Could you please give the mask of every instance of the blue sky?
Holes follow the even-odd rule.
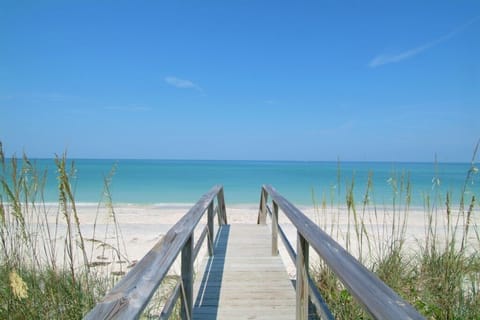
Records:
[[[0,138],[7,153],[20,155],[24,150],[32,157],[49,157],[67,150],[70,157],[89,158],[228,159],[281,160],[336,160],[432,161],[437,153],[439,161],[470,161],[475,143],[480,137],[480,1],[103,1],[42,1],[0,0]]]

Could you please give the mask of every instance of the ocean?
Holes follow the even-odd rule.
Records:
[[[369,175],[371,175],[373,184],[369,197],[369,202],[379,205],[404,202],[406,181],[410,181],[412,206],[424,206],[426,196],[435,197],[441,196],[443,202],[447,192],[451,192],[454,203],[458,201],[466,180],[470,165],[466,163],[398,163],[376,162],[308,162],[273,161],[202,161],[180,160],[109,160],[78,159],[69,161],[74,161],[75,172],[72,184],[77,202],[88,203],[97,203],[102,199],[105,178],[111,177],[110,190],[113,202],[119,204],[145,204],[194,203],[215,184],[224,185],[226,204],[255,204],[259,202],[261,186],[265,184],[271,184],[283,195],[293,203],[299,205],[308,205],[319,204],[324,200],[328,203],[345,204],[347,190],[354,184],[354,200],[360,204],[364,199]],[[38,159],[33,161],[39,170],[46,170],[47,178],[44,195],[46,202],[58,202],[56,170],[54,159]],[[467,191],[478,194],[480,183],[470,179],[467,183]]]

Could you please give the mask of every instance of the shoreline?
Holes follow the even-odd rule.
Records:
[[[131,208],[143,208],[173,210],[187,209],[186,213],[190,208],[194,206],[196,202],[173,202],[151,203],[116,202],[113,202],[112,205],[113,209],[122,208],[120,209]],[[318,211],[326,210],[328,211],[335,210],[346,211],[348,208],[347,204],[339,203],[328,204],[324,207],[320,204],[298,204],[290,202],[301,211],[308,211],[318,209]],[[419,212],[426,213],[428,209],[424,206],[414,205],[405,206],[403,203],[395,204],[395,211],[403,210],[402,211],[408,210],[410,212]],[[259,209],[259,202],[251,203],[247,203],[239,202],[235,203],[226,203],[226,208],[245,209]],[[106,202],[75,202],[75,208],[103,208],[107,207]],[[370,204],[365,206],[365,210],[372,210],[376,209],[380,211],[386,210],[393,211],[393,204]],[[36,207],[52,208],[58,206],[60,202],[49,202],[41,203],[35,203]],[[432,204],[429,210],[447,210],[444,202],[439,205]],[[355,203],[355,209],[358,211],[363,210],[364,206],[362,202]],[[460,210],[460,204],[452,203],[450,207],[452,211]],[[466,202],[464,206],[465,210],[467,210],[469,204]],[[9,201],[2,203],[6,206],[10,205]],[[271,206],[271,201],[268,202]]]
[[[126,263],[131,264],[141,259],[168,231],[175,223],[187,213],[194,203],[165,203],[149,205],[141,204],[113,204],[114,220],[110,208],[103,203],[77,203],[76,207],[82,234],[87,241],[86,245],[89,256],[89,262],[98,264],[110,262],[110,271],[129,271],[111,252],[107,261],[103,243],[112,248],[120,248],[125,255]],[[392,240],[392,228],[398,230],[405,222],[405,249],[415,251],[425,242],[428,225],[427,213],[424,208],[397,206],[394,213],[391,206],[374,207],[368,205],[363,213],[363,207],[357,207],[357,215],[370,237],[371,244],[359,243],[355,227],[355,219],[352,212],[349,213],[346,206],[336,206],[318,207],[297,205],[298,209],[352,254],[358,258],[362,251],[368,252],[367,247],[371,245],[374,255],[381,252]],[[67,226],[63,214],[58,211],[58,203],[46,203],[35,207],[38,213],[46,217],[49,228],[56,228],[56,252],[60,262],[64,253],[63,248]],[[227,204],[226,207],[228,224],[238,223],[257,224],[259,204]],[[296,246],[296,229],[280,208],[279,222],[292,246]],[[294,278],[295,266],[290,259],[280,239],[279,251],[289,276]],[[444,237],[446,209],[438,207],[437,227],[440,238]],[[472,224],[480,225],[480,209],[476,207],[472,215]],[[195,230],[195,240],[201,234],[201,229],[206,223],[206,213]],[[312,267],[318,262],[318,255],[311,250]],[[196,263],[201,263],[201,258],[206,252],[206,243],[204,243],[202,250]],[[451,209],[453,223],[458,212],[458,208]],[[176,273],[179,267],[174,265],[171,272]],[[267,217],[267,224],[271,225],[271,220]],[[215,228],[219,227],[215,218]],[[77,256],[79,263],[81,257]]]
[[[178,204],[114,206],[115,217],[119,227],[126,248],[126,252],[131,261],[139,260],[161,239],[176,222],[186,214],[193,204],[182,204]],[[393,225],[405,223],[405,245],[407,250],[414,249],[425,242],[428,220],[425,211],[413,208],[409,208],[405,216],[405,207],[397,207],[395,213],[387,208],[377,209],[376,215],[373,207],[367,207],[363,216],[362,210],[357,210],[358,216],[371,236],[372,246],[377,247],[376,251],[380,251],[385,242],[390,240]],[[353,213],[348,214],[347,207],[329,207],[317,210],[312,206],[297,206],[304,214],[326,232],[332,235],[345,249],[348,245],[350,253],[357,257],[362,249],[366,252],[366,243],[359,244],[355,234],[355,227]],[[91,236],[96,217],[96,229],[100,230],[113,222],[106,206],[96,207],[78,205],[77,209],[82,231],[87,236]],[[226,204],[227,218],[229,224],[241,223],[256,224],[259,208],[258,204]],[[279,222],[293,246],[296,247],[296,229],[287,217],[280,210]],[[285,265],[290,276],[295,275],[295,268],[281,242],[279,248]],[[444,219],[446,211],[440,210],[438,218],[438,234],[443,237],[445,228]],[[479,209],[475,209],[472,222],[479,224]],[[205,214],[196,229],[199,230],[207,223]],[[316,254],[312,252],[312,264],[319,260]],[[271,224],[271,220],[267,217],[267,224]],[[458,213],[452,208],[452,215]],[[113,239],[113,235],[109,235],[108,239]],[[196,231],[197,237],[201,231]]]

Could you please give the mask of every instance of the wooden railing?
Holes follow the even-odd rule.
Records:
[[[400,297],[389,287],[351,255],[347,251],[292,204],[277,192],[272,186],[264,185],[261,192],[260,206],[258,220],[259,224],[266,224],[267,212],[272,216],[272,255],[278,255],[278,234],[281,237],[290,256],[296,265],[296,295],[297,299],[296,306],[296,319],[308,319],[309,296],[319,315],[324,319],[334,319],[331,313],[309,274],[309,247],[313,248],[328,266],[336,275],[352,295],[371,316],[376,319],[424,319],[421,315],[407,302]],[[296,253],[278,222],[279,207],[297,229],[297,248]],[[273,210],[269,207],[267,202],[270,195],[273,203]]]
[[[198,201],[134,267],[85,317],[85,319],[134,319],[140,316],[160,284],[167,274],[177,257],[181,253],[181,273],[176,284],[161,313],[160,319],[167,319],[172,312],[177,300],[181,296],[181,319],[192,319],[193,299],[193,264],[206,237],[208,237],[208,249],[209,255],[213,255],[214,224],[214,216],[217,214],[219,224],[226,224],[227,220],[223,190],[223,186],[215,186]],[[194,246],[194,230],[206,211],[208,214],[208,221]],[[214,208],[215,197],[218,205]]]

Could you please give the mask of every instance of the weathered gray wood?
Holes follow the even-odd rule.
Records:
[[[194,263],[193,254],[193,230],[191,234],[187,240],[182,250],[181,263],[182,292],[181,297],[182,304],[181,313],[181,320],[189,320],[192,318],[193,302],[193,261]]]
[[[402,298],[359,262],[334,240],[292,204],[282,196],[271,186],[266,185],[262,187],[271,197],[290,220],[297,230],[302,236],[319,255],[342,282],[351,294],[363,305],[364,309],[376,319],[424,319],[411,305]]]
[[[224,250],[224,258],[215,254],[214,258],[217,264],[211,265],[209,283],[214,292],[222,292],[225,301],[229,301],[226,308],[212,307],[207,303],[222,303],[217,296],[207,295],[203,296],[203,301],[207,304],[196,313],[210,319],[214,316],[220,318],[244,317],[290,319],[294,316],[288,312],[295,309],[295,296],[292,291],[293,303],[288,290],[265,291],[258,283],[268,283],[268,289],[279,288],[290,282],[281,280],[286,274],[285,270],[279,271],[273,261],[264,259],[280,259],[271,255],[274,249],[273,233],[279,232],[283,241],[287,240],[283,231],[279,226],[277,231],[272,228],[272,235],[266,229],[261,232],[268,238],[260,241],[260,237],[248,230],[240,228],[242,235],[230,238],[241,240],[229,243],[228,247],[217,243],[216,247]],[[189,318],[192,293],[191,283],[194,258],[213,223],[213,212],[217,211],[220,225],[227,224],[227,219],[222,186],[216,186],[197,203],[111,291],[85,318],[90,319],[131,319],[139,316],[178,255],[182,251],[182,295],[185,302],[184,318]],[[299,265],[304,265],[297,272],[298,279],[297,292],[301,294],[298,313],[303,317],[306,313],[305,308],[306,287],[304,279],[308,279],[311,294],[313,299],[312,281],[308,276],[308,250],[309,244],[336,274],[352,294],[375,319],[423,319],[419,313],[369,271],[295,207],[269,186],[263,186],[262,191],[258,222],[266,222],[268,195],[272,197],[276,213],[280,207],[295,226],[299,235],[297,256],[290,245],[286,247],[291,257],[295,256]],[[212,219],[204,229],[194,249],[193,243],[193,231],[207,209]],[[169,302],[170,306],[179,294],[179,289],[175,289]],[[217,196],[218,207],[213,211],[213,199]],[[278,227],[278,217],[274,216],[275,221],[274,225]],[[235,252],[235,256],[229,257],[229,253]],[[272,316],[272,310],[280,312]],[[254,287],[245,285],[254,282]]]
[[[259,212],[257,222],[257,224],[266,224],[267,211],[266,208],[268,198],[268,194],[266,190],[263,187],[261,191],[260,203]]]
[[[220,189],[217,195],[217,199],[219,208],[219,212],[221,216],[222,223],[224,224],[228,224],[228,222],[226,212],[226,208],[225,204],[223,188],[221,189]]]
[[[316,313],[319,315],[322,320],[334,320],[334,317],[322,295],[319,291],[315,283],[309,275],[308,280],[310,300],[314,305],[316,309]],[[293,263],[296,263],[296,253],[282,228],[279,225],[278,231],[286,250],[290,257]],[[267,211],[271,217],[273,216],[272,211],[267,204]]]
[[[295,293],[280,256],[271,256],[271,236],[270,227],[266,225],[244,224],[223,225],[218,232],[220,240],[216,241],[214,257],[207,257],[205,273],[199,276],[195,286],[198,291],[194,308],[194,319],[293,319],[295,315]]]
[[[296,268],[296,320],[304,320],[308,319],[308,309],[309,295],[308,284],[309,248],[308,242],[305,239],[300,232],[297,232],[297,245]]]
[[[188,240],[189,240],[196,226],[211,203],[220,190],[223,190],[222,186],[215,186],[198,201],[167,233],[125,276],[85,317],[85,319],[132,319],[137,318],[146,306],[162,280],[163,280],[171,266]]]
[[[279,229],[278,220],[278,206],[274,201],[273,204],[272,223],[272,255],[276,256],[279,252],[278,251],[278,227]]]
[[[210,256],[214,255],[213,254],[213,240],[215,236],[214,233],[214,204],[213,202],[209,204],[208,211],[207,223],[208,237],[208,251]]]

